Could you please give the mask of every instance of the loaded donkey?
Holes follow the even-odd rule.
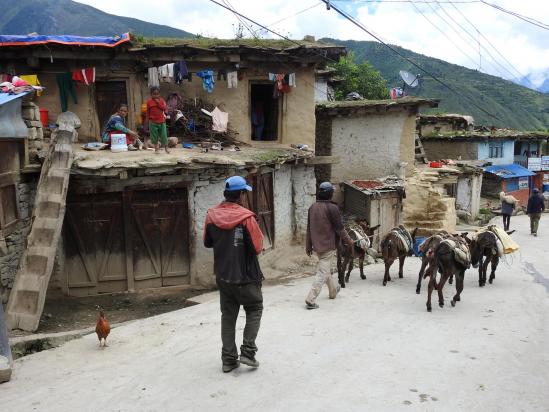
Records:
[[[432,312],[431,300],[431,296],[434,289],[438,291],[439,305],[442,309],[444,305],[443,289],[447,280],[452,276],[456,276],[456,293],[452,299],[451,305],[455,306],[456,302],[460,301],[460,295],[463,289],[464,278],[464,274],[471,264],[471,256],[469,246],[469,240],[464,233],[463,235],[455,235],[440,241],[433,252],[433,258],[429,263],[426,276],[430,276],[428,287],[427,311]],[[437,285],[436,278],[436,274],[437,270],[441,273],[440,280]]]
[[[385,271],[383,281],[383,285],[386,286],[387,282],[392,280],[389,274],[389,270],[394,261],[398,258],[399,260],[399,278],[403,278],[403,267],[406,256],[411,256],[413,252],[413,246],[418,228],[415,228],[411,234],[404,226],[400,225],[398,227],[394,228],[386,235],[384,237],[381,243],[381,251],[385,266]]]
[[[345,229],[353,242],[353,248],[352,253],[341,240],[337,249],[337,259],[338,281],[343,289],[348,282],[350,274],[353,268],[354,258],[358,257],[359,263],[360,275],[361,279],[366,279],[363,269],[365,256],[372,244],[375,231],[381,226],[379,225],[371,227],[365,219],[355,219],[355,223],[346,223]],[[344,274],[347,269],[347,275]]]
[[[479,267],[479,287],[485,286],[488,266],[491,262],[491,273],[488,281],[491,285],[494,279],[499,260],[505,252],[504,246],[501,238],[514,233],[514,231],[505,231],[492,225],[482,229],[472,236],[471,249],[471,260],[474,268]]]

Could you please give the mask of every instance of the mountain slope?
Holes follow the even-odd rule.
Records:
[[[473,115],[476,124],[491,125],[526,130],[549,129],[549,95],[537,92],[509,81],[437,59],[416,53],[397,46],[392,47],[467,97],[463,98],[458,96],[426,75],[423,78],[421,89],[409,93],[423,97],[440,98],[441,102],[438,109],[430,110],[443,112],[469,114]],[[401,86],[403,82],[399,75],[399,70],[406,70],[416,74],[419,70],[379,43],[371,41],[344,41],[332,39],[322,39],[328,42],[345,46],[355,53],[357,62],[366,60],[375,68],[379,70],[390,86]],[[472,102],[498,117],[494,119],[475,107]]]
[[[68,34],[86,36],[104,35],[110,36],[127,32],[148,37],[162,37],[177,38],[194,36],[187,32],[167,26],[150,23],[141,20],[109,14],[87,5],[68,0],[19,0],[15,2],[7,0],[0,0],[0,34],[27,34],[33,32],[53,35]]]

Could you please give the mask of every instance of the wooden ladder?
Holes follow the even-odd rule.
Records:
[[[416,161],[420,161],[425,164],[429,163],[428,162],[424,149],[422,144],[421,139],[417,133],[415,135],[415,157]]]
[[[66,199],[73,156],[72,149],[72,142],[75,131],[71,129],[54,132],[48,155],[43,165],[41,174],[37,189],[31,229],[27,239],[27,248],[22,257],[21,261],[9,299],[6,312],[6,322],[8,329],[21,329],[27,331],[35,331],[38,327],[44,304],[48,286],[53,269],[57,248],[61,233],[65,213]]]

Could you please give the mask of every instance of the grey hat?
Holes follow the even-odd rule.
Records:
[[[331,191],[332,193],[335,189],[335,188],[330,182],[322,182],[319,186],[319,191],[326,192]]]
[[[533,193],[539,193],[539,189],[537,188],[533,188]]]

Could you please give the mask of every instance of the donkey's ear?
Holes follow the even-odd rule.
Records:
[[[460,234],[461,237],[466,238],[467,238],[468,232],[464,232]]]
[[[411,237],[415,237],[417,233],[419,228],[417,226],[413,231],[411,235],[413,236]]]

